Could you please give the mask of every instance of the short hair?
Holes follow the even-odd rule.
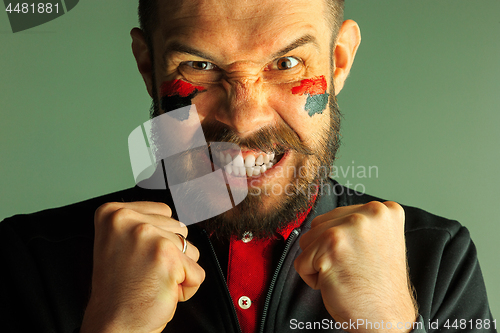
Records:
[[[158,17],[157,0],[139,0],[138,12],[140,28],[143,30],[148,47],[152,50],[152,37],[156,27],[155,22],[157,22]],[[343,22],[344,10],[344,0],[326,0],[328,12],[330,18],[329,22],[333,33],[332,36],[332,45],[336,41],[338,33]]]

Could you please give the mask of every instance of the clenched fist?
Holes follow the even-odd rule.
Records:
[[[186,254],[182,253],[182,240],[176,233],[187,236],[186,226],[171,218],[171,209],[163,203],[145,202],[133,202],[131,203],[107,203],[98,208],[95,214],[95,233],[94,256],[91,296],[84,317],[81,332],[135,332],[161,332],[174,315],[178,301],[188,300],[197,291],[205,276],[205,272],[197,263],[199,252],[192,244],[187,245]]]
[[[342,323],[360,319],[380,323],[391,323],[393,329],[387,332],[405,332],[396,328],[397,323],[414,322],[417,316],[416,308],[408,278],[404,229],[404,211],[401,206],[393,202],[372,202],[362,205],[340,207],[315,218],[312,222],[311,229],[300,238],[300,246],[303,251],[295,261],[295,268],[302,278],[310,287],[320,290],[327,310],[336,321]],[[352,332],[385,332],[386,330],[365,330],[364,326]]]

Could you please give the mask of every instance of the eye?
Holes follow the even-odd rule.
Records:
[[[210,62],[202,61],[187,61],[189,62],[185,62],[184,64],[191,67],[196,70],[204,71],[215,70],[219,68],[214,64]]]
[[[278,70],[286,70],[291,69],[298,65],[300,62],[297,58],[293,57],[283,57],[276,60],[275,65]]]
[[[205,61],[184,61],[186,62],[181,62],[178,68],[179,73],[184,76],[184,78],[193,83],[201,84],[204,83],[211,83],[216,82],[220,80],[223,73],[220,67],[211,62]]]

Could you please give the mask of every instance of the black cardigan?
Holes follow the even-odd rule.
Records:
[[[0,225],[0,257],[2,269],[0,276],[0,332],[78,332],[90,291],[94,229],[93,216],[97,207],[104,203],[114,201],[162,201],[174,207],[167,191],[153,191],[134,188],[110,194],[67,206],[26,215],[18,215],[4,220]],[[467,230],[457,222],[436,216],[416,208],[404,206],[406,219],[405,231],[410,277],[416,291],[422,328],[415,328],[413,332],[497,332],[489,309],[486,292],[475,249]],[[356,193],[332,181],[329,193],[323,193],[301,228],[295,229],[289,237],[270,286],[259,332],[319,331],[344,332],[335,328],[335,323],[325,308],[319,291],[313,290],[304,283],[293,267],[293,263],[300,251],[298,238],[309,229],[312,219],[339,206],[358,204],[380,199],[364,194]],[[188,238],[201,252],[199,263],[206,271],[206,278],[198,291],[189,301],[179,304],[173,319],[163,332],[240,332],[236,315],[218,260],[208,237],[198,225],[190,225]],[[490,329],[484,329],[488,319]]]

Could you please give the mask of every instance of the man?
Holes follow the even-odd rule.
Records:
[[[356,22],[342,20],[342,1],[289,1],[156,1],[140,2],[141,29],[132,29],[133,53],[153,101],[153,116],[160,116],[185,105],[195,105],[207,141],[236,142],[242,153],[231,156],[227,176],[243,178],[250,191],[244,202],[227,212],[188,228],[176,219],[179,214],[168,191],[151,191],[135,188],[59,209],[6,220],[1,226],[3,261],[11,273],[1,277],[2,295],[11,305],[2,310],[1,317],[11,331],[112,332],[239,332],[275,332],[304,329],[357,332],[384,331],[400,332],[463,331],[495,331],[474,249],[466,230],[455,222],[439,218],[422,211],[349,191],[328,180],[322,170],[333,162],[338,144],[339,116],[335,98],[345,83],[361,39]],[[274,195],[273,188],[290,188],[294,190]],[[29,323],[15,322],[29,313]],[[272,165],[257,162],[268,158]]]

